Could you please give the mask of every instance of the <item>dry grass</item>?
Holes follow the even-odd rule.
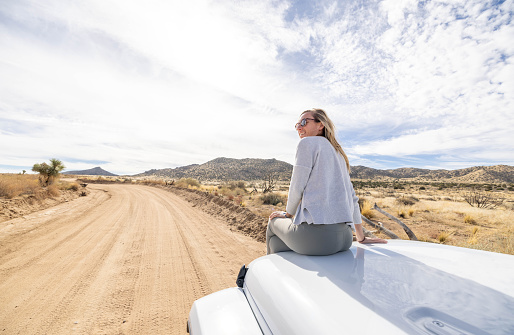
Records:
[[[39,180],[37,175],[7,174],[0,174],[0,197],[10,199],[18,196],[27,194],[30,195],[36,194],[40,188]]]
[[[470,215],[468,214],[464,216],[464,223],[471,224],[476,224],[476,220]]]
[[[373,209],[373,205],[369,200],[365,199],[362,201],[361,210],[361,214],[365,217],[369,219],[371,219],[375,217],[375,213]]]
[[[374,203],[391,214],[396,215],[415,233],[419,240],[434,243],[440,243],[503,253],[514,254],[514,206],[509,206],[514,200],[514,192],[506,190],[496,195],[507,200],[505,206],[494,209],[482,209],[470,206],[461,195],[463,191],[446,189],[440,190],[436,187],[426,186],[424,190],[408,186],[401,190],[391,189],[357,189],[358,196],[362,199],[361,208],[363,215],[377,222],[381,222],[385,227],[404,239],[409,239],[401,227],[372,208]],[[261,198],[262,193],[245,193],[237,199],[254,213],[266,219],[272,211],[284,211],[287,201],[287,185],[281,185],[278,189],[284,200],[276,205],[270,205],[264,204]],[[386,238],[388,237],[377,231],[377,236]],[[230,197],[219,192],[219,196]]]
[[[439,242],[439,243],[443,244],[448,241],[449,238],[452,234],[448,232],[440,232],[437,237],[437,239]]]
[[[403,239],[409,238],[400,226],[373,209],[372,204],[376,203],[381,208],[394,215],[400,216],[401,220],[415,233],[419,240],[491,251],[514,254],[514,210],[510,207],[506,206],[494,209],[481,209],[471,206],[465,202],[461,195],[461,191],[426,187],[423,191],[416,187],[407,187],[401,190],[385,189],[357,189],[358,195],[362,200],[361,209],[363,215],[381,223]],[[254,213],[266,219],[272,211],[284,211],[287,201],[287,186],[281,185],[278,193],[284,197],[284,201],[273,205],[264,204],[261,198],[262,193],[245,193],[237,199]],[[514,201],[514,192],[506,191],[499,196]],[[218,195],[229,199],[230,195],[222,193],[218,187]],[[377,231],[377,236],[388,237]],[[212,184],[211,189],[217,189]]]
[[[419,240],[436,243],[441,243],[503,253],[514,254],[514,200],[514,192],[506,190],[491,192],[489,196],[505,199],[504,204],[493,209],[476,208],[469,205],[462,196],[462,190],[456,189],[446,189],[440,190],[434,187],[426,186],[424,190],[414,187],[401,190],[393,190],[389,188],[361,189],[357,190],[358,196],[365,197],[393,215],[397,214],[406,225],[415,233]],[[404,239],[408,238],[401,228],[377,212],[376,221],[383,222],[385,227],[391,230]],[[410,199],[409,196],[419,200],[408,208],[402,199]]]
[[[41,200],[48,198],[54,198],[60,196],[62,191],[67,190],[77,191],[81,188],[77,182],[62,181],[57,178],[52,185],[44,187],[41,186],[38,175],[32,174],[0,174],[0,199],[11,199],[22,196],[31,196],[30,199]]]

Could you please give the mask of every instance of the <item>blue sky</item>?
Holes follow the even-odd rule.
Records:
[[[369,1],[171,1],[167,0],[137,1],[127,0],[47,1],[3,0],[0,6],[0,172],[17,172],[54,157],[62,160],[69,171],[99,166],[116,174],[135,174],[148,170],[204,163],[218,157],[245,158],[274,158],[293,163],[298,138],[293,126],[302,111],[313,107],[324,108],[335,122],[340,140],[353,165],[363,165],[380,169],[406,167],[454,169],[480,165],[514,164],[514,42],[513,1],[421,1],[399,0]]]

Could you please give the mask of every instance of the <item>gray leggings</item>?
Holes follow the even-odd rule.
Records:
[[[331,224],[309,224],[305,222],[296,226],[291,218],[274,218],[268,222],[268,226],[266,236],[267,254],[277,253],[284,251],[294,251],[297,253],[307,255],[328,255],[347,250],[351,247],[353,239],[353,235],[351,227],[345,223]]]

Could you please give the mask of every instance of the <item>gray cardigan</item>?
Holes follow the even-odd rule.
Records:
[[[358,200],[352,185],[344,158],[339,154],[324,136],[310,136],[301,139],[297,147],[296,158],[293,170],[286,209],[288,213],[295,215],[294,224],[305,222],[312,224],[322,224],[347,223],[354,229],[354,224],[362,223]]]

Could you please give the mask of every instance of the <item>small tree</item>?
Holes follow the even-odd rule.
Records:
[[[57,159],[53,158],[50,161],[50,165],[44,162],[40,164],[38,163],[34,164],[32,171],[40,173],[40,182],[46,186],[52,183],[59,175],[59,174],[65,167],[61,161]]]

